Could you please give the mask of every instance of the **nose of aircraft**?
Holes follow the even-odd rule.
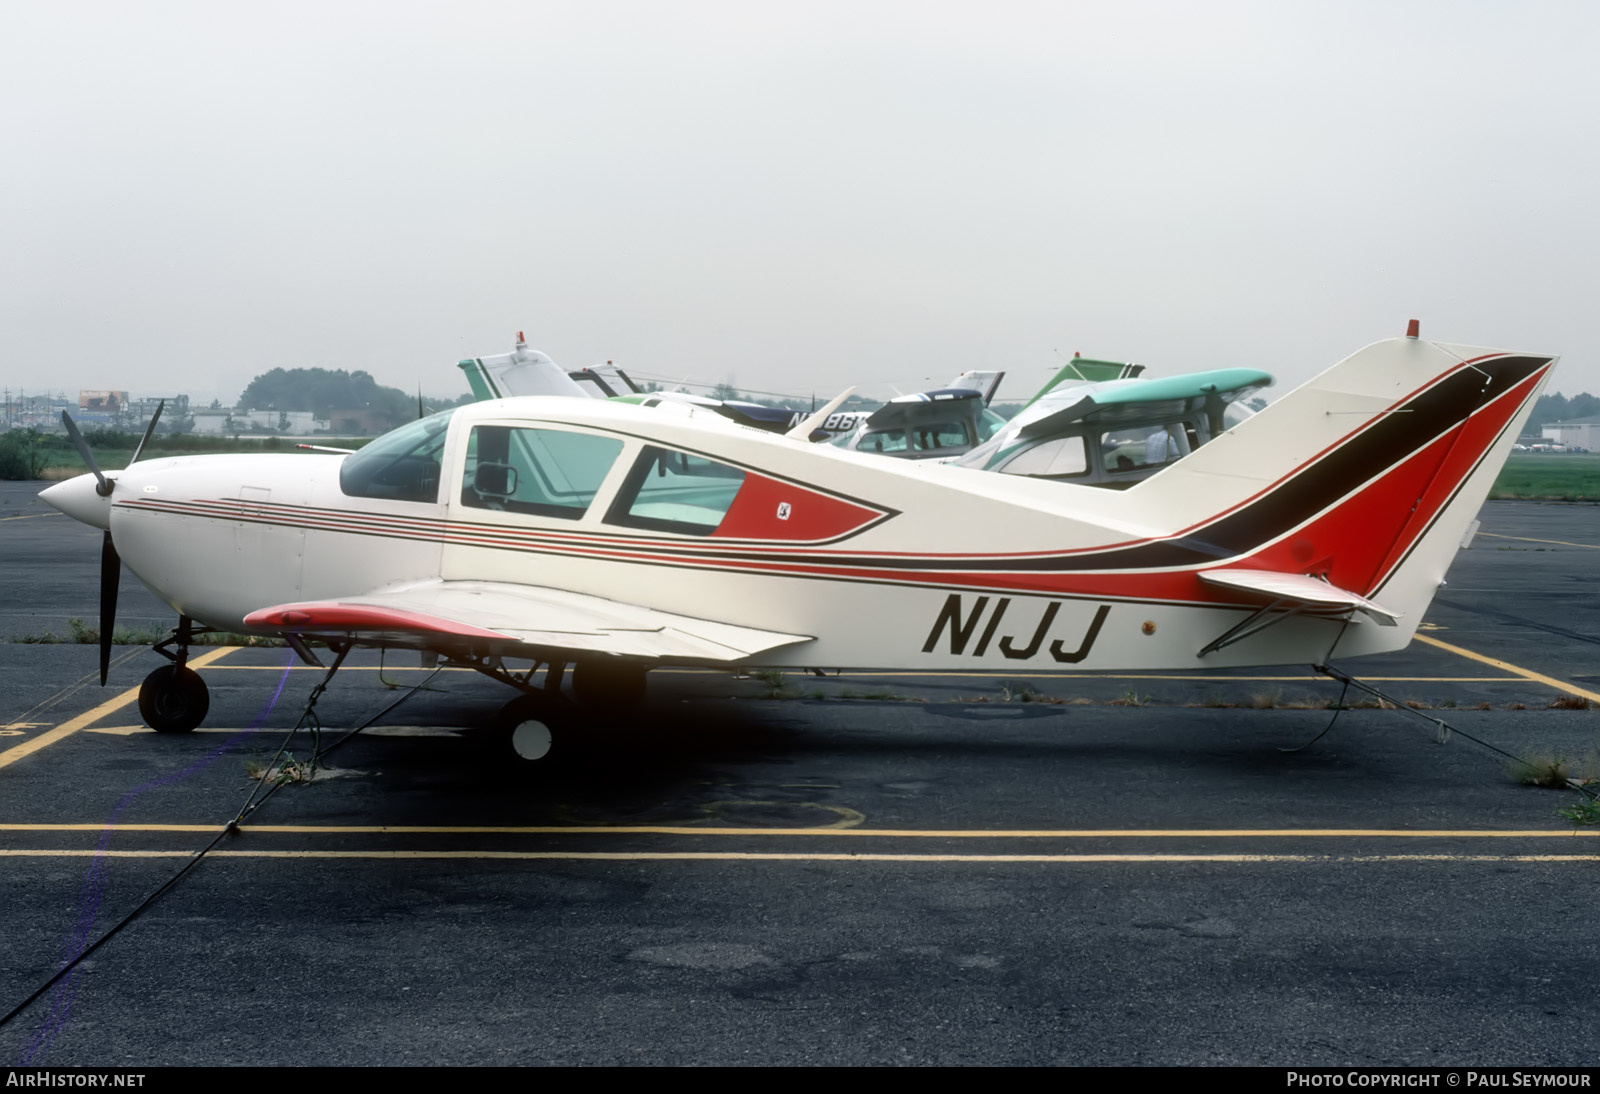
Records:
[[[66,514],[84,523],[103,530],[109,530],[110,497],[99,495],[97,488],[98,482],[94,473],[85,473],[47,488],[39,494],[39,498]]]

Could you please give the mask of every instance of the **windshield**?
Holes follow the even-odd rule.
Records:
[[[340,486],[345,495],[422,502],[437,502],[439,493],[441,454],[452,409],[407,424],[380,437],[345,459],[340,468]]]

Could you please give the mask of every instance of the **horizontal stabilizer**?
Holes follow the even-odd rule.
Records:
[[[281,605],[250,613],[243,622],[252,630],[278,634],[353,639],[364,642],[445,652],[486,650],[513,657],[518,646],[543,652],[594,653],[656,661],[735,662],[765,651],[812,640],[807,636],[779,633],[674,614],[593,596],[549,588],[483,581],[438,581],[340,599]]]
[[[1381,625],[1393,626],[1399,615],[1364,597],[1333,585],[1321,578],[1273,571],[1223,568],[1203,571],[1198,575],[1208,583],[1270,598],[1275,601],[1290,602],[1318,607],[1330,607],[1361,610],[1376,619]]]

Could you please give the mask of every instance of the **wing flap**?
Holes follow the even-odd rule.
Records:
[[[243,622],[253,630],[279,634],[349,639],[364,644],[515,654],[517,647],[608,655],[658,661],[735,662],[766,651],[811,640],[810,636],[788,634],[691,617],[565,590],[493,582],[437,581],[336,599],[272,606],[250,614]]]

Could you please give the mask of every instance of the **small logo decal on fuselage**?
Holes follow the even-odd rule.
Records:
[[[979,596],[969,612],[963,612],[963,597],[959,594],[950,594],[944,603],[922,648],[922,653],[933,653],[948,629],[950,654],[982,657],[987,653],[1011,602],[1010,597],[1000,597],[989,612],[990,596]],[[1044,643],[1062,605],[1062,601],[1049,601],[1023,646],[1018,646],[1018,635],[1002,635],[995,644],[1006,659],[1025,660],[1034,657]],[[1097,609],[1076,649],[1066,651],[1064,639],[1057,638],[1049,643],[1049,652],[1053,660],[1060,663],[1080,663],[1088,656],[1110,611],[1110,605],[1101,604]],[[988,617],[975,646],[968,655],[968,647],[987,611]]]
[[[788,520],[791,512],[791,506],[789,502],[780,502],[777,508],[776,515],[778,520]]]

